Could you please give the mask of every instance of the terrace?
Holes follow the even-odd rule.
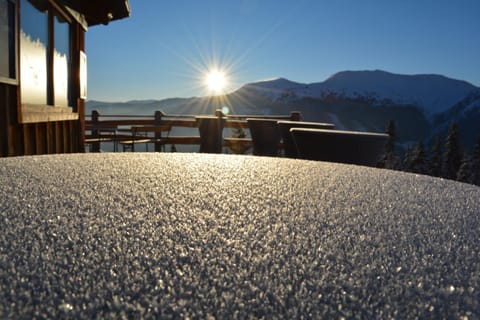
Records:
[[[93,111],[91,115],[87,116],[85,141],[90,147],[90,151],[97,152],[101,150],[102,143],[109,144],[105,147],[111,151],[119,151],[121,146],[123,151],[128,150],[135,151],[135,145],[145,144],[141,150],[148,151],[148,144],[153,144],[152,152],[165,150],[165,146],[171,147],[180,145],[197,146],[186,150],[192,151],[201,149],[202,141],[206,146],[209,140],[220,140],[223,147],[233,150],[240,148],[245,150],[252,147],[252,137],[236,137],[230,136],[224,137],[223,129],[240,129],[247,134],[248,125],[247,118],[301,121],[302,115],[298,112],[292,112],[288,115],[224,115],[220,109],[213,115],[191,115],[165,114],[159,111],[152,115],[100,115],[97,111]],[[221,122],[221,131],[209,130],[200,130],[198,119],[208,117],[214,122]],[[218,153],[218,151],[213,150],[215,146],[208,146],[208,151]]]
[[[191,147],[185,151],[191,152],[196,150],[205,153],[220,153],[251,154],[263,156],[279,156],[284,155],[288,157],[375,166],[383,155],[388,138],[387,134],[333,130],[335,125],[328,123],[304,122],[300,112],[292,112],[288,115],[227,115],[216,109],[215,115],[168,115],[158,111],[152,116],[100,115],[95,109],[86,123],[86,132],[85,141],[92,153],[102,151],[102,144],[107,145],[109,151],[125,151],[149,151],[149,145],[154,145],[150,150],[158,152],[167,150],[177,151],[177,145],[187,145]],[[240,129],[240,136],[225,136],[224,129]],[[187,132],[191,135],[179,135],[178,132]]]

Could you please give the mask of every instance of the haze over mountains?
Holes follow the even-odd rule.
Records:
[[[159,100],[132,101],[123,103],[110,103],[95,101],[87,101],[87,113],[94,109],[107,114],[152,114],[157,110],[161,110],[165,113],[180,114],[212,114],[216,108],[227,107],[233,114],[283,114],[296,110],[302,112],[305,120],[333,122],[340,129],[382,132],[390,119],[395,120],[400,144],[407,145],[423,139],[428,144],[435,134],[444,135],[452,120],[458,123],[463,144],[468,148],[472,147],[476,137],[480,135],[480,88],[464,81],[452,79],[439,75],[402,75],[376,70],[374,71],[345,71],[335,74],[323,82],[307,84],[299,83],[282,78],[246,84],[237,90],[224,96],[210,97],[174,98]]]

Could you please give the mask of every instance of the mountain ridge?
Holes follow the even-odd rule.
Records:
[[[87,101],[87,113],[95,109],[104,114],[153,114],[157,109],[167,114],[213,114],[215,110],[227,107],[231,114],[284,114],[294,111],[301,111],[306,121],[332,122],[340,129],[379,132],[385,130],[386,123],[390,120],[396,120],[399,133],[398,142],[407,147],[420,140],[431,141],[435,135],[445,135],[449,124],[454,121],[459,124],[460,133],[468,148],[472,147],[475,138],[480,132],[477,127],[480,122],[480,88],[464,81],[433,74],[401,75],[379,70],[345,71],[336,73],[324,81],[306,84],[292,81],[285,78],[278,78],[249,83],[232,92],[222,96],[137,100],[118,103],[95,101]]]
[[[476,91],[480,92],[480,88],[463,80],[452,79],[442,75],[430,74],[402,75],[379,70],[366,70],[362,71],[342,71],[335,74],[324,81],[305,84],[291,81],[284,78],[280,78],[288,81],[291,85],[287,87],[284,80],[283,91],[278,90],[277,80],[256,82],[245,85],[240,90],[256,88],[259,94],[270,93],[266,95],[274,100],[284,97],[287,91],[290,97],[301,97],[322,98],[333,93],[347,98],[368,97],[379,102],[390,100],[397,104],[413,104],[423,109],[429,116],[443,112],[460,101],[466,96]]]

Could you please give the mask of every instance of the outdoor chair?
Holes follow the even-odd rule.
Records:
[[[345,163],[369,166],[376,166],[385,150],[385,145],[390,135],[379,133],[317,129],[299,128],[292,128],[290,131],[297,149],[299,157],[303,159]]]
[[[200,153],[222,153],[223,139],[223,130],[225,121],[223,118],[214,116],[196,116],[195,118],[200,134]]]
[[[278,126],[278,120],[272,119],[246,118],[248,125],[251,134],[253,147],[253,154],[263,156],[278,156],[279,152],[279,146],[281,138]]]
[[[334,129],[335,125],[331,123],[310,122],[296,121],[278,121],[279,130],[283,141],[284,151],[285,156],[291,158],[297,158],[298,156],[297,151],[290,132],[290,128],[302,128],[325,129]]]

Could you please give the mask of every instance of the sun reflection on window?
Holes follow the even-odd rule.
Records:
[[[48,10],[41,11],[36,8],[28,1],[25,0],[21,2],[22,14],[20,38],[20,47],[21,89],[22,103],[43,104],[47,104],[47,62],[48,24]]]
[[[53,59],[54,63],[54,105],[67,106],[71,105],[70,100],[70,85],[71,81],[70,76],[71,72],[70,71],[71,58],[70,49],[70,27],[68,23],[57,14],[56,13],[54,21],[54,55]]]
[[[33,104],[63,106],[72,106],[71,41],[70,23],[55,9],[49,6],[47,1],[39,1],[21,0],[22,15],[21,19],[20,44],[21,99],[23,104]],[[53,29],[48,27],[49,15],[53,20]],[[48,47],[53,43],[53,49]]]

